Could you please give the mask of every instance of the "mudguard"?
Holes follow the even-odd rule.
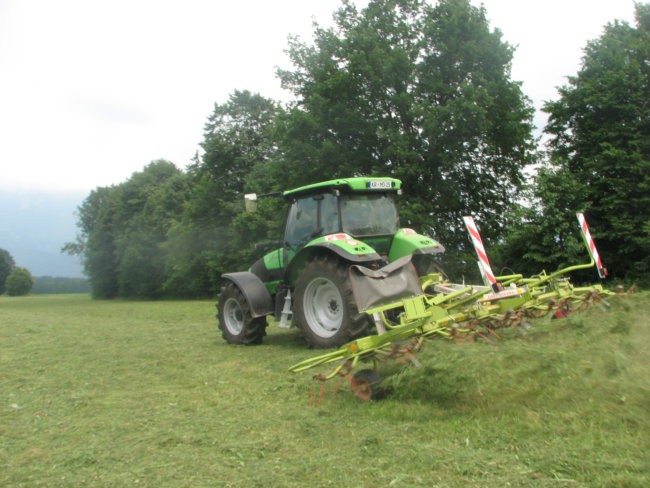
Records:
[[[429,237],[416,233],[413,229],[407,228],[403,228],[398,230],[394,237],[389,254],[389,261],[392,262],[406,255],[421,254],[435,254],[444,252],[445,248],[440,243]]]
[[[338,256],[347,262],[354,263],[370,263],[380,261],[381,257],[374,249],[361,241],[354,239],[346,234],[341,233],[322,237],[311,242],[300,250],[292,259],[285,273],[286,280],[292,287],[295,282],[299,271],[307,261],[311,260],[316,255],[330,254]]]
[[[257,275],[247,271],[242,272],[227,273],[222,275],[222,277],[234,283],[242,292],[246,300],[253,318],[264,316],[274,312],[274,308],[270,293]]]
[[[380,269],[374,270],[358,265],[352,265],[349,269],[349,275],[357,308],[362,312],[366,310],[422,295],[423,293],[416,270],[411,261],[411,256],[407,255]]]

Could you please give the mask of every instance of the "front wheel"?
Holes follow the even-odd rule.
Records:
[[[294,317],[297,325],[306,341],[313,347],[320,348],[328,348],[337,347],[356,338],[367,335],[370,324],[369,319],[363,314],[358,313],[347,272],[347,267],[341,263],[323,258],[317,258],[306,265],[300,273],[295,286]]]
[[[229,343],[234,344],[243,344],[247,345],[260,344],[266,332],[266,317],[261,317],[253,318],[245,298],[237,286],[232,283],[228,283],[223,289],[219,297],[217,317],[223,338]]]

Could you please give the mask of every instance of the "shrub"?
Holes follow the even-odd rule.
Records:
[[[6,291],[9,296],[23,296],[29,294],[34,284],[33,278],[30,272],[26,268],[16,267],[9,275],[6,280]]]

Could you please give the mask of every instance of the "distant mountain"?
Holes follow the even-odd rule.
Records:
[[[79,257],[64,254],[59,251],[66,242],[74,241],[78,231],[76,227],[76,211],[89,193],[48,193],[40,191],[9,191],[0,189],[0,248],[5,249],[13,256],[17,266],[25,267],[34,276],[83,277],[83,271]]]

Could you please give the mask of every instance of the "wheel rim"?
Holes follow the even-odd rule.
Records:
[[[320,337],[327,338],[334,336],[340,330],[343,320],[343,301],[340,292],[334,283],[327,279],[321,277],[311,281],[306,288],[303,300],[303,307],[307,323],[311,330]]]
[[[234,298],[229,298],[224,305],[223,315],[224,325],[231,334],[235,335],[239,335],[242,331],[244,327],[243,312],[239,302]]]

